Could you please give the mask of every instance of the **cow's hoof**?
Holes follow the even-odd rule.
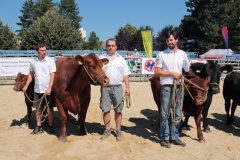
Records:
[[[190,130],[190,127],[188,126],[183,126],[181,130],[181,133],[185,133]]]
[[[59,136],[58,141],[65,143],[67,140],[66,138],[60,137]]]
[[[83,136],[87,135],[87,132],[85,131],[81,131],[80,130],[79,135]]]
[[[210,128],[208,127],[203,130],[203,131],[207,133],[211,132]]]
[[[200,140],[201,139],[197,140],[201,143],[205,143],[205,140],[204,139]]]

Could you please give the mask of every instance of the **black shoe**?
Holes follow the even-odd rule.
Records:
[[[160,143],[161,147],[170,148],[171,148],[171,145],[168,140],[161,140]]]
[[[175,139],[177,140],[171,140],[170,142],[176,145],[181,145],[179,146],[185,147],[186,145],[187,144],[183,142],[179,139]]]
[[[36,128],[31,132],[31,135],[35,135],[38,134],[43,133],[43,131],[42,127],[38,126],[34,127]]]
[[[49,134],[54,135],[55,135],[55,132],[53,126],[49,126]]]

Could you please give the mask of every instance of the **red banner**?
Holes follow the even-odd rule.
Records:
[[[228,30],[226,26],[223,26],[221,32],[222,30],[222,35],[224,39],[225,43],[225,44],[228,50]]]

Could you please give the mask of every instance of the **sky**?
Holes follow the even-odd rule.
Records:
[[[121,27],[125,27],[128,23],[138,29],[142,26],[147,25],[154,29],[153,35],[155,35],[165,27],[169,25],[178,26],[181,22],[184,16],[188,14],[187,9],[185,3],[186,0],[75,0],[78,6],[80,12],[79,15],[83,18],[80,24],[83,29],[86,30],[88,40],[89,34],[94,31],[101,41],[105,41],[109,38],[114,38],[118,31]],[[22,9],[23,5],[26,0],[1,0],[0,11],[0,19],[5,26],[6,24],[14,31],[15,31],[21,28],[15,23],[20,22],[19,17],[23,14],[19,11]],[[60,0],[53,0],[53,2],[60,2]]]

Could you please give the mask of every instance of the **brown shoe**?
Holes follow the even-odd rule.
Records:
[[[111,129],[105,129],[105,130],[101,138],[101,140],[103,140],[107,138],[111,135]]]
[[[119,141],[123,140],[123,137],[121,133],[121,130],[116,130],[116,139]]]

